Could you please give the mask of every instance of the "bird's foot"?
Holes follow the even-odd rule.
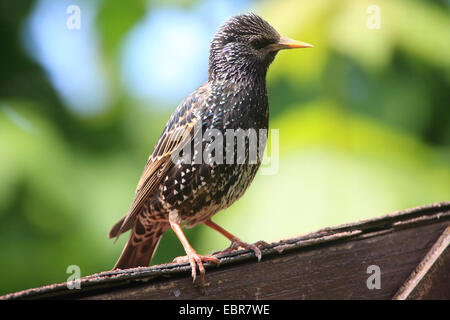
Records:
[[[173,261],[175,263],[185,263],[189,262],[192,270],[192,274],[193,282],[195,282],[197,274],[197,265],[200,273],[200,284],[203,289],[205,288],[205,269],[202,262],[211,262],[219,266],[220,264],[220,260],[213,256],[203,256],[199,255],[194,251],[189,253],[185,256],[176,257]]]
[[[270,245],[264,241],[259,241],[253,244],[249,244],[240,240],[239,238],[234,238],[231,240],[231,244],[227,249],[213,253],[213,255],[217,255],[230,253],[241,248],[247,249],[248,250],[252,250],[255,254],[258,260],[258,263],[261,259],[262,255],[261,251],[259,247],[266,247]]]

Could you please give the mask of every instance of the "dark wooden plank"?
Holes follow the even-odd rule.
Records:
[[[391,299],[450,223],[450,202],[445,202],[401,211],[381,217],[325,229],[306,235],[271,244],[263,252],[263,259],[259,264],[251,252],[244,250],[221,256],[221,264],[219,268],[207,266],[207,296],[202,295],[192,283],[189,266],[185,264],[166,264],[144,268],[139,268],[117,271],[108,271],[81,278],[81,290],[69,290],[66,283],[54,284],[10,294],[0,297],[0,299],[41,299],[54,298],[61,299],[70,298],[93,299]],[[379,266],[381,273],[381,288],[369,290],[366,283],[368,277],[367,268],[372,265]],[[441,273],[437,273],[432,283],[437,283]],[[444,259],[445,266],[449,263]]]
[[[427,299],[425,300],[450,300],[450,250],[448,246],[445,251],[433,265],[432,267],[415,289],[407,298],[409,300]]]
[[[409,299],[450,299],[450,225],[444,231],[437,241],[433,245],[423,259],[417,266],[395,295],[394,299],[402,300]]]
[[[93,295],[85,298],[92,299],[252,299],[390,299],[433,244],[440,232],[446,227],[446,222],[383,234],[365,239],[336,243],[313,249],[309,248],[300,249],[283,255],[268,257],[259,263],[243,263],[217,269],[210,269],[207,274],[207,295],[203,296],[192,284],[191,279],[185,277],[166,281],[156,281],[135,286]],[[381,289],[368,289],[366,283],[368,277],[367,268],[371,265],[379,265],[381,272]],[[398,246],[398,243],[407,243],[407,246]]]

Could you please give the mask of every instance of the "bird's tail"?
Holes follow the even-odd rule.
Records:
[[[141,225],[139,219],[136,219],[129,239],[119,259],[113,269],[124,269],[143,266],[148,266],[154,254],[164,232],[168,229],[169,225],[168,223],[157,223],[151,226],[151,229],[144,229]]]

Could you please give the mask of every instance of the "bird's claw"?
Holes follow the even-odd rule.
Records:
[[[205,289],[205,269],[202,262],[211,262],[219,266],[220,264],[220,260],[213,256],[203,256],[199,255],[195,252],[186,254],[186,256],[177,257],[172,261],[175,263],[185,263],[189,262],[192,271],[191,271],[193,282],[195,282],[197,274],[196,270],[198,265],[198,267],[200,274],[200,283],[202,288]]]
[[[258,260],[258,263],[261,259],[262,255],[261,251],[259,247],[266,247],[270,245],[267,242],[263,241],[259,241],[253,244],[249,244],[240,240],[241,239],[235,238],[231,241],[230,245],[227,249],[213,253],[213,255],[217,255],[230,253],[241,248],[247,249],[248,250],[252,250],[255,254]]]

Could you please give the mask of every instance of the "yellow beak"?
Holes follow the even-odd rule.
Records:
[[[314,46],[313,45],[300,41],[295,40],[282,36],[281,37],[278,43],[274,45],[276,49],[280,50],[283,49],[303,48],[311,48]]]

